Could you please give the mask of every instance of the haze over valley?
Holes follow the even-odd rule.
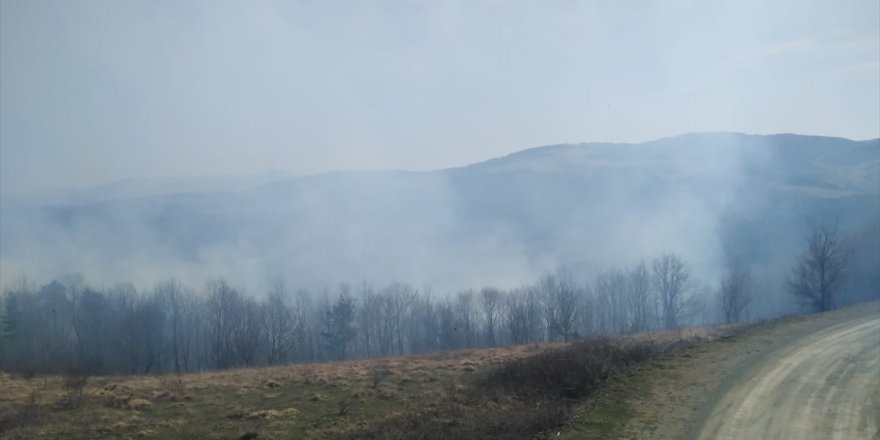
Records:
[[[880,142],[797,135],[762,136],[731,133],[685,134],[639,144],[577,144],[540,147],[461,167],[428,172],[385,171],[337,172],[298,177],[274,174],[156,183],[119,182],[42,202],[39,197],[3,200],[0,232],[4,278],[23,273],[41,282],[79,272],[99,287],[130,281],[144,289],[170,276],[196,288],[219,275],[253,295],[264,295],[276,279],[314,292],[344,284],[400,282],[443,294],[487,286],[516,288],[563,267],[583,282],[608,269],[630,266],[670,251],[681,255],[710,292],[727,267],[749,267],[760,282],[755,314],[780,312],[790,303],[781,284],[811,228],[831,221],[859,247],[861,269],[856,268],[847,301],[877,295],[878,275],[871,268],[880,252],[877,227],[880,214]]]
[[[562,1],[479,0],[407,1],[211,0],[0,0],[0,439],[154,438],[375,440],[643,439],[878,438],[880,402],[880,2],[876,0]]]

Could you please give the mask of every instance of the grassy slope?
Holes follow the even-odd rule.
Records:
[[[86,388],[83,406],[75,409],[64,408],[64,386],[60,377],[25,379],[0,374],[0,438],[200,438],[233,439],[254,432],[261,438],[407,438],[408,429],[434,430],[457,429],[459,434],[485,423],[491,432],[492,423],[506,424],[532,414],[552,402],[568,420],[543,434],[560,438],[681,438],[687,435],[729,376],[781,343],[865,311],[863,306],[820,315],[787,319],[744,328],[719,328],[634,336],[611,340],[615,343],[647,342],[663,348],[659,356],[613,373],[603,386],[575,399],[523,393],[503,383],[521,371],[505,379],[497,373],[512,365],[544,367],[533,359],[559,360],[555,353],[573,353],[576,346],[546,345],[477,350],[401,358],[253,369],[159,377],[91,377]],[[557,415],[549,414],[547,423],[557,423]],[[520,437],[533,437],[537,433],[524,431]],[[503,386],[486,386],[494,380]],[[435,438],[448,437],[435,431]],[[522,380],[540,380],[540,375]]]
[[[498,349],[474,350],[423,356],[336,363],[248,369],[177,376],[109,377],[89,378],[82,407],[73,409],[64,408],[65,392],[61,377],[22,379],[0,373],[0,438],[122,438],[139,437],[172,438],[236,438],[249,432],[258,432],[262,438],[323,438],[360,427],[426,401],[441,402],[462,387],[479,369],[533,353],[537,348],[532,346]]]

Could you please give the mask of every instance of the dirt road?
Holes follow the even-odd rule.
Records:
[[[746,440],[761,439],[880,439],[880,326],[880,316],[871,315],[839,324],[804,337],[768,356],[745,372],[743,380],[729,389],[717,403],[699,432],[698,439]]]

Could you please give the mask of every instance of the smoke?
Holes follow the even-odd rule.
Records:
[[[384,284],[397,281],[443,294],[490,285],[501,288],[518,287],[562,266],[584,283],[605,270],[630,267],[669,251],[682,256],[701,285],[702,302],[711,305],[711,291],[728,267],[749,267],[757,280],[761,317],[789,309],[782,279],[802,247],[812,221],[839,218],[843,235],[860,230],[880,213],[877,193],[868,191],[875,177],[860,175],[846,182],[838,178],[846,168],[877,170],[878,144],[795,136],[750,136],[735,134],[694,134],[640,144],[599,144],[565,145],[534,149],[470,166],[432,172],[344,172],[281,180],[240,190],[137,197],[83,204],[38,206],[3,203],[0,263],[4,283],[21,272],[42,282],[77,271],[99,287],[132,280],[139,288],[151,288],[156,281],[172,277],[197,288],[220,276],[258,296],[268,291],[273,280],[284,279],[289,286],[316,291],[344,282]],[[843,153],[829,156],[831,144]]]

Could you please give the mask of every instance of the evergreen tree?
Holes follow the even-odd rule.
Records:
[[[346,357],[349,343],[353,340],[356,335],[356,331],[354,327],[355,311],[355,302],[353,298],[343,293],[326,313],[324,319],[324,330],[322,334],[328,352],[335,360],[344,360]]]

